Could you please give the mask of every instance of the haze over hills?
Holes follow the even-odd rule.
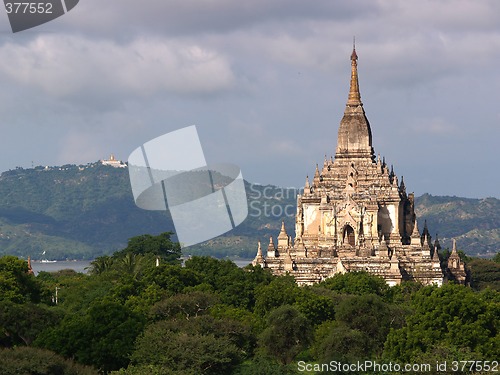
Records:
[[[103,254],[109,254],[125,246],[128,238],[145,233],[155,234],[175,230],[168,212],[142,210],[135,206],[130,186],[127,168],[114,168],[97,162],[81,166],[69,165],[58,167],[24,169],[20,168],[2,173],[0,177],[0,253],[26,257],[30,255],[35,259],[91,259]],[[475,199],[452,197],[439,197],[426,194],[416,199],[416,209],[421,230],[426,219],[431,234],[438,233],[440,242],[443,248],[451,247],[451,238],[457,238],[458,247],[470,255],[491,256],[500,250],[500,200],[495,198]],[[296,190],[246,183],[249,206],[249,214],[246,220],[234,230],[225,235],[185,249],[185,254],[205,254],[209,255],[250,258],[254,258],[258,239],[266,246],[270,236],[278,233],[282,220],[284,220],[289,234],[293,234],[296,208]]]

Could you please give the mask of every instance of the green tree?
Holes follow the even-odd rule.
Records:
[[[137,255],[131,252],[128,252],[114,262],[115,268],[119,273],[134,276],[132,277],[137,278],[139,274],[142,270],[143,263],[147,261],[143,255]],[[152,261],[152,259],[149,260]]]
[[[302,293],[301,289],[297,284],[292,276],[283,276],[274,278],[268,285],[258,285],[255,291],[256,298],[255,309],[255,313],[259,316],[263,317],[274,309],[283,305],[293,305]]]
[[[81,273],[60,271],[52,274],[54,278],[50,280],[43,281],[43,285],[50,285],[50,292],[55,294],[55,287],[58,286],[58,306],[64,309],[68,313],[79,314],[88,309],[91,304],[109,297],[114,288],[118,288],[119,283],[116,277],[111,277],[107,274],[99,275],[86,275]]]
[[[203,315],[208,314],[211,307],[212,307],[218,302],[219,298],[215,294],[199,291],[194,291],[187,294],[178,294],[161,301],[154,305],[151,311],[156,320],[161,319],[170,319],[175,317],[188,320]]]
[[[372,356],[382,354],[383,346],[392,323],[396,321],[402,323],[400,320],[394,319],[393,309],[377,295],[370,295],[352,296],[344,300],[337,306],[336,315],[336,320],[353,330],[355,330],[362,334],[364,345],[364,358],[368,358]],[[400,328],[400,326],[395,326],[395,328]],[[356,338],[361,336],[356,334]],[[346,329],[341,332],[346,332]]]
[[[180,264],[180,258],[182,254],[180,244],[171,240],[172,232],[166,232],[156,236],[146,234],[133,237],[129,239],[127,247],[113,255],[114,258],[121,258],[127,254],[140,255],[145,255],[147,254],[159,257],[163,263],[176,264]]]
[[[402,283],[394,286],[390,288],[391,300],[395,303],[403,304],[407,305],[411,300],[412,296],[419,290],[423,287],[423,284],[412,281],[403,281]]]
[[[467,267],[470,272],[471,278],[471,287],[476,290],[480,290],[484,289],[488,287],[498,291],[500,291],[500,264],[492,260],[476,258],[470,259],[467,264]]]
[[[388,358],[403,361],[415,361],[439,346],[445,346],[454,347],[458,350],[466,349],[471,352],[475,352],[478,356],[475,360],[492,360],[498,358],[500,339],[500,322],[498,318],[500,314],[500,298],[498,292],[486,290],[480,294],[467,287],[453,284],[446,284],[441,287],[427,286],[416,292],[411,303],[412,314],[407,317],[407,325],[399,329],[391,330],[386,340],[384,355]]]
[[[300,291],[294,304],[304,316],[308,319],[311,324],[316,325],[320,324],[325,321],[334,319],[335,315],[335,304],[332,298],[328,296],[322,295],[319,293],[317,288],[309,288],[305,287],[300,289]]]
[[[229,260],[222,260],[207,256],[195,256],[185,261],[185,267],[190,270],[195,271],[203,277],[203,282],[210,284],[216,289],[224,289],[224,278],[240,268],[235,263]]]
[[[468,348],[458,348],[454,345],[440,343],[432,346],[424,353],[423,352],[415,358],[414,363],[426,363],[430,364],[441,363],[447,363],[447,369],[450,373],[453,365],[452,361],[455,361],[459,363],[458,368],[452,373],[455,375],[467,375],[471,374],[466,365],[462,371],[463,361],[472,361],[469,364],[478,360],[477,358],[481,358],[481,354],[473,352]],[[440,371],[433,364],[429,373],[431,375],[442,375],[444,371]],[[473,374],[485,374],[492,373],[489,371],[478,371]]]
[[[89,271],[90,274],[98,275],[110,270],[113,264],[113,257],[112,257],[108,255],[104,255],[94,259],[90,264]]]
[[[138,338],[135,352],[131,355],[132,365],[138,367],[153,366],[153,368],[161,368],[170,369],[173,374],[230,374],[236,365],[240,363],[245,353],[243,349],[239,344],[245,335],[244,330],[239,323],[226,320],[218,320],[208,315],[204,315],[185,320],[162,320],[152,324],[146,328],[143,334]]]
[[[133,350],[135,339],[142,330],[144,325],[144,320],[116,301],[94,301],[84,314],[67,315],[62,321],[60,325],[47,331],[38,337],[34,344],[49,349],[68,357],[73,357],[81,363],[94,366],[104,371],[116,370],[127,365],[129,361],[129,356]]]
[[[195,272],[201,277],[201,282],[211,286],[220,296],[222,303],[248,309],[253,309],[255,302],[255,287],[258,285],[264,285],[270,282],[272,275],[266,270],[264,270],[260,267],[248,267],[244,269],[240,268],[233,262],[229,260],[220,260],[210,257],[194,257],[186,261],[186,268]]]
[[[389,298],[390,294],[390,288],[382,277],[375,276],[365,272],[349,272],[344,274],[337,274],[318,284],[317,287],[323,287],[340,293],[360,295],[373,294],[386,298]]]
[[[22,303],[26,301],[39,302],[41,292],[40,287],[34,275],[28,273],[28,267],[27,262],[16,257],[12,256],[4,256],[0,258],[0,300],[9,300],[18,303]]]
[[[0,333],[4,336],[0,341],[6,346],[12,346],[22,344],[29,346],[42,331],[56,324],[60,319],[60,315],[52,308],[42,305],[36,305],[32,303],[18,304],[5,300],[0,302]]]
[[[111,372],[111,375],[198,375],[194,370],[178,370],[167,368],[163,366],[159,365],[130,365],[126,368]]]
[[[143,281],[147,285],[154,283],[161,287],[162,289],[171,293],[171,294],[180,293],[186,288],[196,286],[202,282],[202,275],[195,271],[189,268],[177,265],[163,264],[158,265],[160,266],[150,269],[148,273],[144,275]]]
[[[153,305],[161,300],[169,294],[164,290],[157,284],[153,282],[147,286],[140,291],[137,295],[130,295],[124,304],[134,312],[143,315],[147,315]]]
[[[6,349],[0,350],[0,373],[3,375],[78,375],[97,375],[97,371],[90,367],[83,366],[47,350],[29,347],[18,347],[11,349]]]
[[[282,364],[286,365],[292,362],[295,357],[306,348],[312,341],[313,336],[312,327],[306,317],[299,312],[297,308],[289,305],[283,305],[270,313],[267,322],[268,326],[261,334],[259,340],[260,347],[268,354],[279,360]]]
[[[297,366],[291,365],[283,365],[277,362],[275,359],[263,356],[256,356],[255,358],[240,365],[233,373],[233,375],[265,375],[269,374],[276,375],[296,375],[301,373],[297,371]]]
[[[342,322],[329,321],[323,323],[316,329],[315,340],[312,351],[316,360],[321,363],[326,363],[333,360],[349,363],[353,363],[359,361],[370,358],[369,354],[369,347],[368,342],[370,338],[365,332],[350,327],[346,324]]]

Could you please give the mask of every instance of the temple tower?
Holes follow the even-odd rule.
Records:
[[[414,280],[427,284],[441,285],[445,277],[445,271],[431,253],[431,242],[426,223],[421,235],[417,226],[413,193],[409,194],[402,176],[400,184],[393,167],[389,167],[384,158],[376,157],[372,143],[372,131],[361,100],[358,75],[358,56],[354,46],[350,57],[351,63],[350,87],[344,113],[339,125],[335,158],[325,156],[322,168],[317,165],[311,183],[307,176],[303,193],[297,196],[297,211],[295,225],[295,240],[292,244],[283,222],[275,245],[271,236],[265,263],[275,274],[291,273],[299,284],[309,284],[320,281],[337,273],[363,270],[382,276],[391,285],[399,284],[403,280]],[[454,256],[450,266],[458,271],[461,265]],[[259,250],[254,264],[263,264],[262,251]]]
[[[335,155],[336,160],[345,158],[350,159],[363,158],[374,159],[374,153],[372,145],[372,135],[370,125],[364,111],[359,88],[357,65],[358,56],[354,47],[351,56],[351,75],[350,88],[347,102],[343,117],[340,123],[338,132],[337,147]]]

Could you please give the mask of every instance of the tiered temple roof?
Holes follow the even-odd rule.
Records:
[[[426,224],[420,234],[414,209],[414,193],[407,194],[403,176],[399,184],[393,166],[389,167],[386,162],[374,153],[371,128],[363,107],[359,87],[356,51],[354,47],[351,56],[351,71],[350,88],[344,114],[339,126],[335,159],[325,157],[322,169],[317,164],[312,183],[307,176],[303,193],[297,196],[297,210],[294,241],[289,237],[283,222],[276,244],[271,236],[265,258],[262,252],[260,242],[254,263],[270,269],[276,274],[292,273],[299,284],[310,284],[321,281],[337,273],[364,271],[384,277],[389,285],[395,285],[404,280],[414,280],[426,284],[442,284],[444,280],[449,279],[465,282],[465,270],[455,249],[446,266],[442,266],[439,259],[437,249],[432,249],[431,238]]]

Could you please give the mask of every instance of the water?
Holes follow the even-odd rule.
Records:
[[[31,261],[32,268],[36,276],[40,271],[53,272],[59,271],[65,269],[71,269],[81,273],[87,273],[86,268],[90,266],[91,261],[85,260],[87,261],[60,261],[48,263],[37,261]]]
[[[237,266],[241,268],[246,266],[252,262],[254,260],[252,259],[235,259],[237,260],[232,260]]]
[[[66,269],[71,269],[77,272],[87,273],[87,269],[90,265],[91,261],[87,260],[88,261],[60,261],[49,263],[45,263],[38,261],[32,261],[32,267],[35,275],[42,271],[51,272],[55,272]],[[252,259],[237,259],[232,261],[239,267],[244,267],[251,263]]]

